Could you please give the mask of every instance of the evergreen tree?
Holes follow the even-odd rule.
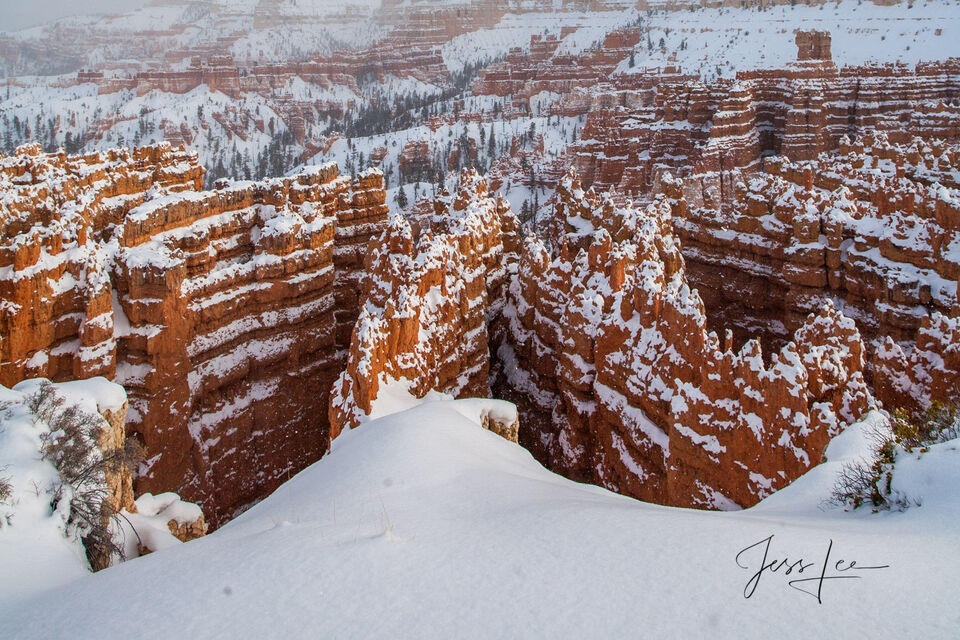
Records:
[[[401,209],[405,209],[408,204],[408,199],[405,191],[405,187],[401,186],[398,191],[395,198],[396,202]]]

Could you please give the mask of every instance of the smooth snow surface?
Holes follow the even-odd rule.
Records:
[[[209,537],[123,564],[24,602],[3,614],[4,637],[130,638],[133,623],[136,637],[270,638],[711,637],[955,637],[960,614],[955,605],[960,539],[957,496],[902,513],[869,514],[817,508],[842,458],[862,450],[865,440],[855,427],[831,444],[832,460],[752,510],[730,513],[708,513],[649,505],[561,478],[543,469],[528,452],[466,419],[453,402],[436,402],[366,423],[336,439],[331,454],[294,478],[266,500]],[[837,559],[890,568],[862,572],[862,579],[825,581],[819,601],[787,585],[784,575],[764,573],[752,598],[744,599],[743,590],[754,569],[740,569],[734,561],[738,551],[772,535],[771,554],[815,562],[818,572],[831,539],[830,574]],[[741,562],[758,566],[760,557],[747,552]]]

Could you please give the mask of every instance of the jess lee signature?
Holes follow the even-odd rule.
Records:
[[[775,535],[771,535],[740,550],[736,556],[736,562],[739,567],[752,572],[743,589],[743,596],[748,599],[754,595],[763,577],[774,574],[783,575],[786,579],[789,587],[816,598],[819,603],[823,602],[824,584],[829,581],[859,579],[864,577],[858,573],[888,568],[890,565],[861,565],[854,559],[838,557],[834,560],[831,556],[836,556],[832,539],[828,542],[822,561],[808,560],[802,557],[791,559],[788,555],[775,553],[770,549]]]

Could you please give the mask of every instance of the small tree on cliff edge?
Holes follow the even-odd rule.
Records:
[[[396,195],[395,200],[399,207],[403,209],[407,207],[408,203],[408,199],[405,191],[405,187],[401,186],[398,191]]]

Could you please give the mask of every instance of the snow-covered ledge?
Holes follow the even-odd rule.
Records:
[[[465,417],[486,429],[514,443],[518,443],[519,416],[516,406],[509,401],[481,398],[455,399],[452,395],[431,390],[422,398],[418,398],[410,392],[415,383],[408,379],[397,379],[381,375],[378,387],[378,396],[372,400],[370,413],[361,421],[365,422],[403,411],[425,403],[438,402],[447,403]]]

